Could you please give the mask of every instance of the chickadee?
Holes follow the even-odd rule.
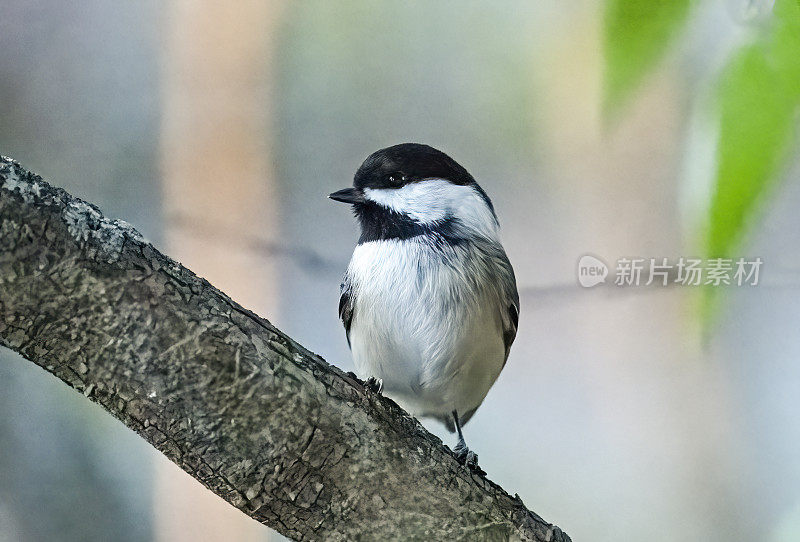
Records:
[[[361,226],[361,234],[342,283],[339,310],[357,371],[378,391],[384,393],[413,415],[437,418],[458,435],[457,458],[477,468],[477,456],[467,448],[462,432],[502,370],[517,332],[519,301],[514,272],[498,237],[498,222],[491,200],[466,169],[444,153],[425,144],[405,143],[379,150],[368,157],[355,173],[353,187],[331,193],[330,199],[350,204]]]

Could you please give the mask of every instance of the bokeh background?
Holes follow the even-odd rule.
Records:
[[[0,152],[116,217],[132,223],[157,246],[339,367],[353,369],[336,311],[339,281],[357,237],[356,225],[346,209],[327,200],[326,194],[347,185],[366,154],[387,145],[414,140],[441,148],[467,167],[493,199],[519,283],[522,308],[518,338],[504,372],[465,432],[490,477],[578,541],[800,541],[800,250],[800,148],[794,136],[798,123],[798,6],[791,0],[616,1],[378,2],[249,0],[229,4],[210,0],[156,2],[4,0],[0,17]],[[0,351],[0,541],[267,541],[280,537],[217,499],[103,411],[32,364],[5,350]],[[764,261],[759,286],[707,290],[680,286],[582,289],[576,282],[576,260],[588,252],[612,264],[620,257],[760,256]],[[435,421],[424,424],[453,446],[454,440]]]

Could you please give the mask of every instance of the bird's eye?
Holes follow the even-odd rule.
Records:
[[[389,184],[393,186],[401,186],[406,181],[406,177],[404,175],[397,173],[390,175],[387,179]]]

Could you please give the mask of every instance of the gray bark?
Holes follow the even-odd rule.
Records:
[[[2,158],[0,165],[0,343],[16,351],[99,404],[212,491],[248,515],[290,537],[303,540],[397,539],[460,539],[568,541],[570,537],[535,514],[493,482],[459,465],[449,449],[391,401],[365,390],[360,381],[325,362],[173,260],[160,253],[125,222],[105,218],[97,208],[51,186],[10,159]]]

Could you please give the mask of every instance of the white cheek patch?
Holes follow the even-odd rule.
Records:
[[[412,183],[396,189],[389,188],[385,189],[378,189],[366,188],[364,191],[366,198],[397,212],[406,214],[412,218],[423,223],[441,220],[447,215],[448,208],[441,196],[448,190],[446,185],[455,186],[445,180],[436,180]]]
[[[396,189],[381,189],[365,188],[364,193],[366,198],[387,208],[407,215],[423,224],[442,220],[449,216],[455,217],[465,227],[487,235],[495,235],[497,225],[494,215],[481,195],[471,186],[454,184],[442,179],[431,179],[412,183]]]

